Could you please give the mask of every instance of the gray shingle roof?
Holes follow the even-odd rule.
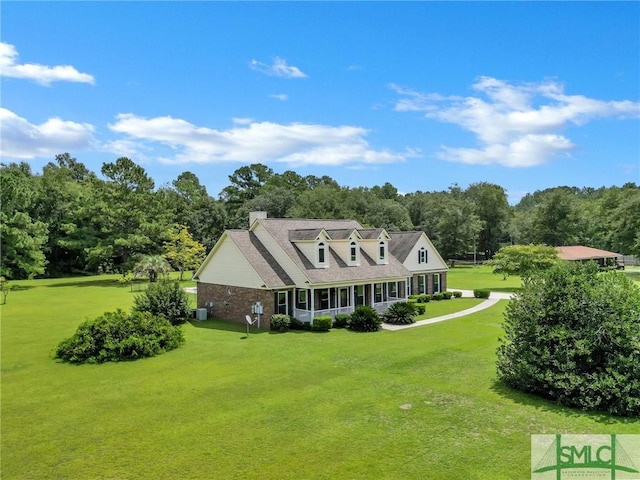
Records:
[[[363,239],[375,239],[379,237],[383,230],[382,228],[370,229],[364,229],[362,228],[358,230],[359,234],[361,235]]]
[[[293,281],[273,257],[263,244],[259,240],[254,233],[246,230],[229,230],[225,232],[241,251],[265,283],[265,286],[271,288],[295,285]]]
[[[391,239],[389,243],[389,252],[403,264],[411,251],[422,235],[422,231],[410,231],[408,232],[389,232]]]
[[[289,231],[289,240],[292,241],[308,240],[312,240],[316,239],[323,229],[321,228],[316,228],[314,229],[305,229],[293,230]]]
[[[406,277],[412,274],[395,258],[390,254],[387,265],[379,265],[361,249],[360,266],[347,266],[330,247],[329,268],[316,268],[290,240],[290,232],[297,230],[319,230],[334,231],[338,236],[338,231],[351,233],[356,228],[360,233],[364,231],[368,238],[377,238],[384,229],[363,229],[358,222],[351,220],[323,220],[315,219],[311,220],[279,219],[262,219],[258,221],[276,241],[279,245],[305,275],[311,284],[322,284]],[[275,261],[272,257],[270,262]]]

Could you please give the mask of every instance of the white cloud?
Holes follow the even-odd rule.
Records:
[[[304,78],[308,76],[297,67],[293,66],[289,66],[285,60],[279,57],[275,57],[272,64],[270,65],[264,63],[254,59],[250,63],[251,68],[267,75],[286,78]]]
[[[272,94],[268,96],[271,98],[273,98],[282,101],[287,101],[288,99],[288,95],[284,94]]]
[[[49,66],[37,64],[16,64],[18,54],[14,46],[8,43],[0,42],[0,75],[2,76],[32,80],[43,85],[49,85],[55,81],[59,81],[76,82],[94,84],[95,80],[93,76],[85,73],[80,72],[70,65]]]
[[[158,144],[167,146],[177,152],[172,158],[161,158],[167,163],[280,162],[296,165],[344,165],[394,163],[419,154],[411,149],[401,153],[387,150],[374,150],[365,139],[367,131],[361,127],[347,126],[334,126],[294,123],[285,125],[269,122],[254,122],[238,125],[228,130],[218,130],[194,125],[184,120],[170,117],[145,118],[132,114],[120,114],[109,128],[113,131],[127,135],[128,139],[137,141],[144,145]]]
[[[0,156],[4,158],[29,159],[37,157],[51,157],[64,151],[80,151],[93,148],[96,144],[93,134],[94,128],[91,124],[67,121],[54,117],[39,125],[32,124],[27,120],[4,108],[0,108],[0,129],[2,133],[0,140]]]
[[[443,146],[438,156],[446,160],[471,164],[500,164],[512,167],[527,167],[542,164],[559,155],[566,154],[575,148],[574,144],[560,132],[570,125],[581,126],[593,120],[604,118],[638,118],[640,114],[640,103],[629,101],[605,101],[593,99],[580,95],[566,95],[562,84],[552,81],[514,85],[491,77],[482,77],[471,87],[480,95],[467,97],[445,96],[435,93],[426,94],[393,84],[389,86],[401,96],[394,107],[398,111],[420,111],[428,118],[458,125],[475,134],[480,148],[464,148]]]

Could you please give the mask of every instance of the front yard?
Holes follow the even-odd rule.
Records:
[[[255,332],[245,339],[244,327],[213,320],[185,325],[186,345],[159,357],[126,363],[74,366],[53,361],[50,354],[59,341],[71,335],[82,321],[116,308],[129,308],[135,294],[115,283],[114,276],[20,282],[24,289],[10,293],[7,305],[2,306],[2,479],[337,479],[500,479],[529,478],[530,435],[536,433],[638,433],[640,421],[584,413],[564,408],[507,389],[495,383],[495,351],[501,331],[501,314],[506,302],[471,316],[403,331],[360,334],[338,329],[325,334],[299,331],[282,334]],[[436,316],[436,309],[462,305],[464,298],[427,303],[427,313]],[[450,287],[478,288],[456,280],[457,267],[451,271]],[[490,276],[499,285],[502,277]]]

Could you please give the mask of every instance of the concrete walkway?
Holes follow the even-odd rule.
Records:
[[[446,315],[418,321],[414,323],[406,325],[394,325],[383,323],[381,328],[391,331],[395,331],[407,329],[444,321],[469,315],[494,306],[500,300],[512,298],[514,294],[510,293],[496,292],[491,292],[489,299],[488,299],[473,307]],[[462,298],[473,298],[474,296],[472,290],[456,290],[462,292]]]

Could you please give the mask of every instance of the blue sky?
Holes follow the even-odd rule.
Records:
[[[347,186],[373,186],[390,182],[402,192],[442,190],[455,183],[463,187],[486,180],[506,187],[512,203],[526,193],[558,185],[608,186],[640,181],[640,2],[371,2],[247,2],[2,2],[0,43],[2,162],[27,160],[37,172],[58,153],[68,152],[98,173],[103,162],[127,156],[143,166],[159,186],[176,178],[182,171],[193,171],[216,198],[235,169],[251,163],[265,163],[278,172],[292,169],[302,175],[328,175]]]

